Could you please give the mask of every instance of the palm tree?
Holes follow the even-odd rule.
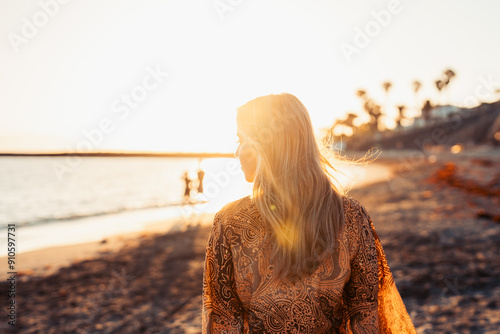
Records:
[[[361,89],[360,89],[356,91],[356,95],[362,99],[364,100],[365,99],[367,94],[365,90]]]
[[[352,134],[355,134],[356,130],[356,126],[354,125],[354,121],[358,116],[357,114],[353,113],[348,113],[346,119],[342,120],[337,120],[328,130],[328,131],[331,136],[335,136],[335,128],[340,125],[351,128],[352,132]]]
[[[389,92],[392,86],[392,84],[390,81],[386,81],[382,83],[383,88],[385,92],[385,102],[384,109],[387,114],[388,109],[389,99]]]
[[[452,69],[448,69],[444,71],[444,75],[446,76],[445,84],[448,85],[451,79],[455,77],[456,75],[456,74]]]
[[[419,99],[418,93],[422,86],[422,84],[420,81],[416,80],[414,80],[412,84],[413,85],[413,89],[415,96],[415,110],[421,114],[421,109],[420,107],[421,103]]]
[[[413,89],[415,96],[415,100],[416,104],[419,104],[418,97],[418,93],[420,90],[422,86],[422,83],[420,81],[416,80],[412,82],[413,88]]]
[[[392,83],[388,81],[384,81],[382,85],[386,94],[388,94],[389,91],[392,86]]]
[[[370,117],[371,130],[372,129],[376,133],[379,129],[380,117],[383,115],[381,111],[381,107],[375,103],[372,99],[367,99],[363,106],[364,110],[367,112]]]
[[[445,82],[440,79],[438,80],[436,80],[435,83],[437,89],[439,93],[440,98],[442,96],[441,93],[444,87],[446,86]],[[442,98],[441,99],[442,101]]]
[[[450,83],[450,82],[456,75],[456,74],[452,69],[448,69],[444,71],[444,86],[443,88],[446,93],[448,93],[448,87]],[[449,98],[449,96],[448,95],[446,99],[448,103],[450,103]]]
[[[356,95],[362,99],[363,103],[363,109],[367,112],[371,119],[370,122],[371,127],[372,131],[377,132],[379,127],[380,117],[383,115],[381,111],[381,107],[375,103],[372,99],[368,97],[367,92],[364,90],[360,89],[356,91]]]
[[[406,108],[407,107],[403,105],[399,105],[397,106],[399,115],[398,116],[396,120],[397,126],[398,128],[401,127],[401,123],[402,121],[405,117],[404,112]]]
[[[348,112],[347,117],[344,121],[344,125],[351,128],[354,136],[356,131],[356,127],[354,124],[354,120],[358,117],[357,114],[353,113],[349,113]]]
[[[372,118],[371,124],[372,122],[372,128],[375,132],[379,131],[380,118],[383,114],[381,111],[381,107],[378,105],[374,103],[372,107],[368,112]]]
[[[417,94],[419,90],[420,90],[422,85],[420,81],[416,80],[412,82],[414,93]]]

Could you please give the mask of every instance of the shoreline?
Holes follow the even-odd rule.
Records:
[[[130,233],[140,233],[146,229],[152,224],[161,223],[168,225],[176,224],[175,220],[185,220],[196,212],[206,214],[215,213],[226,203],[215,197],[214,200],[206,203],[186,204],[147,208],[91,216],[57,220],[38,224],[20,225],[16,226],[18,244],[16,249],[17,255],[56,247],[73,246],[80,244],[92,242],[98,242],[103,239]],[[354,189],[378,182],[387,181],[392,177],[393,167],[391,163],[386,161],[377,161],[370,164],[351,165],[340,162],[336,167],[341,171],[337,175],[337,181],[344,185],[346,189]],[[0,261],[6,260],[6,256],[2,256]]]
[[[205,203],[196,204],[176,205],[154,208],[148,208],[70,219],[66,219],[39,224],[23,226],[15,226],[18,233],[18,241],[21,247],[17,247],[17,253],[21,254],[54,247],[75,245],[83,243],[99,241],[103,239],[124,234],[135,233],[139,233],[149,228],[150,225],[155,225],[161,222],[165,223],[165,228],[173,227],[177,224],[177,220],[184,220],[196,211],[205,212],[201,209],[206,207]],[[45,237],[43,239],[39,238],[41,234]],[[28,246],[22,244],[26,242]]]
[[[49,276],[61,269],[86,260],[94,259],[107,254],[115,253],[125,247],[133,247],[139,244],[138,240],[147,237],[153,237],[158,235],[182,232],[194,226],[200,226],[205,225],[213,220],[214,214],[204,213],[196,216],[171,218],[167,220],[150,223],[141,230],[137,231],[108,236],[99,240],[72,244],[50,246],[44,248],[16,254],[17,272],[19,276],[27,276],[40,277]],[[0,257],[0,262],[4,268],[2,272],[7,272],[7,257]]]

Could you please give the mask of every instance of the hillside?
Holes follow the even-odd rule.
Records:
[[[347,138],[343,138],[347,149],[352,150],[367,150],[374,146],[383,149],[413,149],[426,150],[438,145],[449,146],[458,145],[471,146],[490,143],[496,146],[500,145],[500,134],[495,137],[495,133],[500,132],[500,101],[492,103],[484,103],[475,108],[469,109],[464,108],[444,119],[439,120],[435,120],[423,127],[411,127],[382,132],[372,133],[360,133]]]

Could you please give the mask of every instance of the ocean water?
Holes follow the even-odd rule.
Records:
[[[231,191],[234,199],[245,195],[249,189],[240,170],[236,159],[218,158],[213,159],[140,157],[83,157],[77,164],[73,161],[74,157],[0,157],[0,229],[5,228],[7,224],[14,223],[18,226],[27,226],[80,218],[120,213],[130,211],[182,205],[184,190],[184,182],[181,178],[185,171],[190,172],[190,178],[196,178],[196,172],[200,166],[206,173],[204,182],[207,195],[202,199],[215,201],[224,196],[224,190]],[[239,187],[242,191],[233,191]]]
[[[173,218],[190,216],[194,214],[216,212],[225,204],[250,194],[252,185],[246,182],[237,158],[209,158],[201,160],[197,158],[123,157],[42,157],[5,157],[0,157],[0,233],[6,233],[7,224],[16,224],[18,253],[54,246],[101,240],[109,236],[142,230],[153,222],[161,223]],[[337,176],[343,186],[355,187],[387,178],[387,168],[374,164],[368,167],[358,166],[336,166],[344,173]],[[203,196],[192,192],[194,205],[183,203],[184,187],[183,174],[187,171],[192,179],[196,179],[196,172],[200,168],[206,171]]]

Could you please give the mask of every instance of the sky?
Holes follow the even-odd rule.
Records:
[[[356,89],[362,89],[386,108],[385,123],[390,127],[398,104],[408,105],[410,116],[418,103],[430,98],[435,103],[446,103],[470,107],[483,101],[492,102],[500,98],[494,91],[500,87],[500,19],[500,2],[488,0],[468,1],[393,0],[375,1],[343,0],[139,0],[50,0],[28,1],[0,0],[0,152],[98,152],[107,151],[188,152],[231,152],[236,146],[236,108],[255,97],[284,92],[295,94],[308,109],[317,133],[351,111],[363,115]],[[448,67],[457,73],[444,94],[438,95],[434,83]],[[415,79],[423,83],[419,96],[414,96],[412,84]],[[383,81],[390,81],[393,85],[387,97],[382,87]]]

